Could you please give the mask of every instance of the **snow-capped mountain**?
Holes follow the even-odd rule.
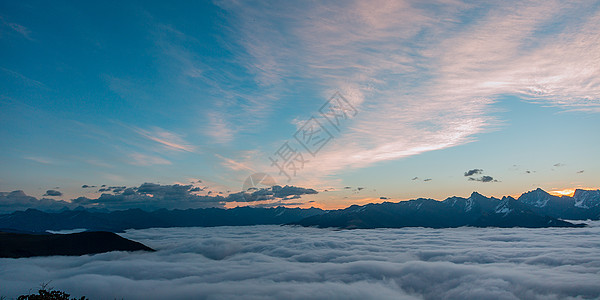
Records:
[[[576,189],[572,198],[575,200],[575,206],[581,208],[588,209],[600,206],[600,190],[588,190]]]
[[[564,204],[553,202],[563,200],[559,197],[554,197],[540,189],[525,194],[518,201],[512,197],[504,197],[500,199],[492,197],[486,197],[476,192],[472,193],[468,198],[456,197],[450,197],[443,201],[437,201],[430,199],[419,199],[395,203],[387,202],[379,204],[370,204],[362,206],[353,206],[345,209],[330,211],[324,214],[309,217],[293,224],[308,226],[350,228],[408,227],[431,227],[435,228],[467,226],[488,227],[570,227],[579,226],[562,220],[560,216],[552,216],[534,211]],[[566,205],[573,206],[573,202]]]
[[[573,197],[565,196],[560,197],[551,195],[543,190],[539,188],[538,189],[522,194],[518,200],[523,203],[529,205],[534,212],[544,215],[565,219],[577,220],[596,219],[600,218],[600,190],[585,190],[577,189]]]
[[[538,188],[533,191],[527,192],[521,195],[518,200],[524,203],[534,207],[543,207],[547,206],[549,202],[561,199],[559,197],[551,195],[545,191],[540,188]]]
[[[15,230],[40,231],[85,228],[100,230],[119,231],[132,228],[203,226],[234,226],[268,224],[294,224],[308,226],[349,228],[376,228],[427,227],[438,228],[468,226],[485,227],[577,227],[578,225],[562,220],[573,220],[600,219],[600,190],[577,190],[573,197],[559,197],[551,195],[540,188],[523,194],[517,199],[505,196],[501,199],[484,196],[474,191],[468,198],[458,197],[450,197],[443,201],[422,198],[395,203],[387,202],[378,204],[354,205],[344,209],[325,211],[319,209],[261,208],[242,207],[231,209],[160,210],[147,212],[138,209],[124,211],[98,212],[83,209],[69,210],[53,213],[47,213],[31,209],[0,216],[0,228]]]
[[[353,206],[346,209],[331,211],[324,214],[312,216],[293,224],[307,226],[353,228],[402,227],[411,227],[418,226],[439,228],[444,227],[472,226],[483,227],[568,227],[576,225],[562,220],[567,219],[571,220],[600,219],[600,191],[592,191],[578,190],[573,197],[561,197],[553,196],[541,189],[536,189],[520,196],[517,200],[510,196],[500,199],[492,197],[486,197],[476,192],[472,193],[468,198],[456,197],[450,197],[443,201],[437,201],[430,199],[419,199],[395,203],[387,202],[380,204],[370,204],[363,206]]]

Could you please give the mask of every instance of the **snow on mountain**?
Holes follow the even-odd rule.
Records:
[[[473,202],[474,202],[472,198],[468,198],[466,201],[465,207],[465,211],[468,212],[472,210],[473,206]]]
[[[498,214],[502,214],[506,215],[510,213],[513,210],[510,208],[509,199],[504,199],[495,209],[495,213]]]
[[[537,189],[533,191],[527,192],[521,195],[518,200],[526,204],[537,207],[545,207],[552,198],[558,198],[558,197],[550,195],[550,194],[540,188],[537,188]]]
[[[598,206],[600,205],[600,190],[588,190],[576,189],[572,198],[575,200],[575,206],[581,208],[587,209]]]

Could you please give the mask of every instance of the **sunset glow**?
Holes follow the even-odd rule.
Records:
[[[549,194],[556,196],[567,196],[572,197],[575,191],[575,189],[564,189],[562,190],[556,190],[548,191]]]

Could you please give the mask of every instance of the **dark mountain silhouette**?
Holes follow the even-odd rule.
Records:
[[[589,219],[598,220],[600,217],[600,190],[585,190],[577,189],[572,197],[565,196],[561,197],[551,195],[543,190],[539,188],[538,189],[522,194],[518,200],[523,203],[529,205],[530,209],[538,214],[547,215],[553,217],[574,220],[582,220]]]
[[[230,209],[208,208],[204,209],[170,210],[163,209],[149,212],[138,209],[119,211],[93,211],[82,208],[51,213],[30,209],[0,216],[0,228],[15,231],[43,232],[47,230],[59,230],[83,228],[90,230],[120,232],[127,229],[139,229],[155,227],[228,226],[291,224],[306,226],[349,228],[413,227],[418,226],[438,228],[467,226],[492,227],[567,227],[582,226],[561,220],[600,220],[600,190],[576,190],[573,197],[561,197],[553,196],[540,189],[522,194],[517,200],[511,197],[496,198],[484,196],[474,191],[468,198],[450,197],[443,201],[422,198],[398,203],[385,202],[380,204],[354,205],[345,209],[326,211],[315,208],[306,209],[278,207],[268,208],[241,207]]]
[[[114,251],[154,251],[154,250],[140,243],[126,239],[112,232],[87,232],[68,234],[28,234],[0,232],[0,257],[14,258],[38,256],[67,255],[78,255],[93,254]]]
[[[140,209],[131,209],[122,211],[104,212],[94,212],[80,209],[63,211],[55,213],[48,213],[33,209],[24,210],[5,215],[0,215],[0,228],[33,232],[44,232],[48,230],[62,230],[84,228],[90,230],[120,232],[127,229],[141,229],[155,227],[186,227],[199,226],[203,227],[220,226],[232,226],[278,224],[284,224],[297,221],[310,216],[324,213],[323,210],[314,208],[306,209],[280,207],[276,208],[263,208],[240,207],[231,209],[208,208],[204,209],[172,210],[161,209],[151,212],[147,212]]]
[[[425,227],[440,228],[465,226],[486,227],[528,227],[532,228],[547,227],[580,227],[585,225],[575,224],[561,220],[561,212],[566,210],[554,210],[554,216],[534,211],[535,207],[529,202],[517,200],[511,197],[504,197],[500,199],[492,197],[488,198],[474,191],[469,198],[451,197],[443,201],[438,201],[430,199],[419,199],[396,203],[386,202],[379,204],[370,204],[362,206],[352,206],[345,209],[330,211],[325,214],[313,216],[289,224],[294,225],[324,227],[333,227],[350,229],[357,228],[378,228]],[[589,197],[585,198],[590,203],[600,202],[600,198]],[[594,213],[586,215],[582,213],[580,219],[589,219]],[[569,207],[570,199],[565,199],[566,204],[561,203],[561,207]],[[569,218],[574,215],[568,214]],[[556,197],[561,201],[561,197]]]

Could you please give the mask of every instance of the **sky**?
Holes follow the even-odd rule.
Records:
[[[451,1],[208,1],[186,2],[118,1],[88,2],[66,1],[0,1],[0,192],[23,191],[26,195],[70,202],[78,197],[101,198],[101,187],[145,187],[144,183],[190,186],[195,196],[226,195],[262,184],[301,187],[318,191],[295,199],[290,206],[336,208],[357,204],[428,197],[440,200],[452,195],[467,196],[474,190],[488,196],[517,195],[538,187],[557,193],[578,188],[600,188],[600,138],[600,1],[503,1],[498,3]],[[229,207],[247,202],[228,202]]]

